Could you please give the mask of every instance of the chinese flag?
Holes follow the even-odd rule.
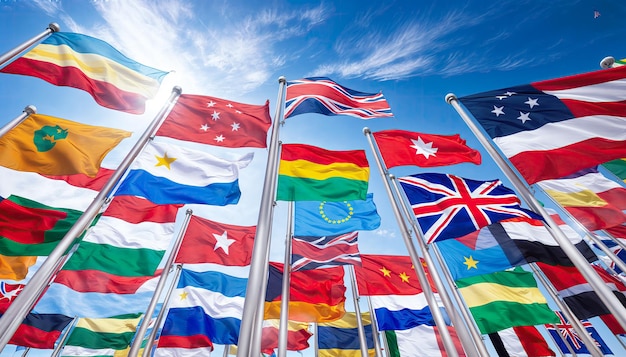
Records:
[[[361,254],[362,266],[354,266],[357,279],[359,294],[364,296],[387,295],[415,295],[423,292],[415,272],[414,267],[409,256],[381,255],[365,255]],[[428,276],[432,290],[436,292],[430,277]]]
[[[467,162],[473,163],[479,165],[481,162],[481,156],[479,152],[466,145],[465,141],[457,134],[449,136],[419,133],[400,130],[386,130],[373,133],[373,134],[385,163],[388,168],[411,165],[422,167],[429,167],[444,166]]]

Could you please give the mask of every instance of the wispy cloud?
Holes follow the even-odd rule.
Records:
[[[395,238],[396,236],[396,232],[391,230],[383,229],[379,229],[374,232],[374,233],[379,236],[382,236],[388,238]]]
[[[323,5],[291,12],[280,9],[270,9],[248,14],[237,13],[238,8],[229,8],[227,4],[203,3],[194,5],[203,7],[202,14],[190,3],[183,0],[134,1],[116,0],[95,0],[91,3],[102,18],[102,22],[88,26],[77,17],[73,17],[64,10],[60,2],[38,0],[36,5],[46,13],[60,18],[71,31],[83,33],[105,40],[129,57],[142,63],[164,70],[176,71],[166,77],[170,81],[175,77],[175,84],[182,86],[185,93],[217,93],[221,96],[242,95],[257,88],[268,80],[285,62],[285,54],[279,50],[279,44],[292,38],[302,36],[313,27],[318,26],[325,21],[328,9]],[[228,15],[228,21],[219,21]]]

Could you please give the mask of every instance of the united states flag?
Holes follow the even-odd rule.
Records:
[[[382,93],[364,93],[344,87],[325,77],[311,77],[287,82],[285,118],[306,113],[317,113],[330,116],[335,115],[348,115],[363,119],[368,119],[388,117],[393,117],[390,107]]]
[[[331,236],[317,237],[303,236],[297,237],[293,237],[292,250],[292,271],[318,269],[341,265],[361,265],[361,259],[357,244],[358,232]]]
[[[522,217],[542,219],[539,215],[520,207],[520,200],[512,190],[502,185],[501,180],[489,181],[481,181],[466,179],[449,174],[425,173],[400,178],[399,181],[410,203],[421,228],[428,243],[439,240],[457,238],[475,231],[483,227],[509,218]]]

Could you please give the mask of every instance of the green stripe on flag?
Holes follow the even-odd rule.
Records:
[[[394,330],[387,330],[382,332],[386,333],[385,334],[386,339],[388,348],[388,357],[401,357],[397,341],[397,337]]]
[[[153,276],[165,252],[142,248],[133,249],[116,247],[106,244],[100,244],[88,242],[81,242],[80,246],[64,266],[63,270],[96,270],[119,276],[132,277]],[[124,264],[115,264],[111,262],[110,257],[115,257],[115,259]]]
[[[333,201],[356,200],[365,200],[367,195],[368,181],[361,181],[342,178],[331,178],[324,180],[319,180],[304,178],[299,178],[283,175],[279,175],[278,179],[277,200],[288,201]]]

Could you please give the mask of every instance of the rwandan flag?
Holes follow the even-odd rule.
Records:
[[[278,181],[277,200],[284,201],[327,201],[366,200],[369,176],[369,166],[364,150],[340,151],[331,151],[313,146],[301,144],[283,144],[280,163]]]
[[[145,110],[145,101],[155,96],[160,86],[162,78],[168,73],[157,69],[143,65],[128,58],[104,41],[88,36],[75,33],[55,32],[28,52],[5,67],[0,72],[32,76],[37,77],[58,86],[67,86],[81,89],[91,94],[98,104],[108,108],[135,114],[142,114]]]

